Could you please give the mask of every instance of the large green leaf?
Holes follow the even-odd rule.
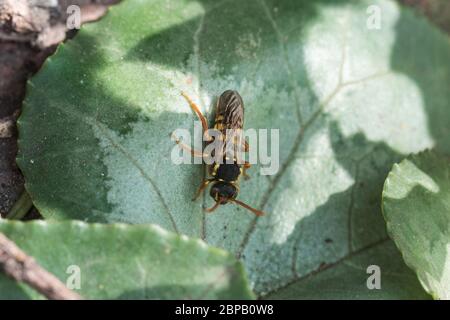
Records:
[[[44,217],[59,219],[73,218],[104,222],[156,223],[170,230],[203,238],[209,243],[235,253],[244,262],[254,289],[262,296],[307,275],[320,273],[320,266],[334,263],[370,248],[387,237],[380,207],[382,185],[391,165],[408,154],[432,146],[450,151],[449,82],[450,45],[447,38],[420,19],[389,1],[230,0],[162,1],[127,1],[116,7],[101,21],[83,28],[72,42],[62,45],[28,87],[28,94],[20,121],[20,152],[18,160],[27,180],[26,187]],[[191,95],[209,115],[215,98],[223,91],[230,88],[240,91],[246,106],[246,128],[280,128],[280,169],[275,176],[261,176],[257,165],[250,172],[252,179],[242,183],[239,199],[264,210],[267,214],[260,218],[232,205],[223,206],[211,215],[203,214],[202,205],[212,205],[207,192],[201,201],[190,201],[203,176],[202,165],[173,165],[169,158],[174,144],[168,136],[176,128],[191,128],[195,117],[180,94],[182,90]],[[381,11],[381,30],[367,29],[368,5],[377,5]],[[375,250],[365,264],[383,264],[392,251]],[[345,272],[344,282],[353,282],[354,274]],[[365,282],[359,282],[361,290],[368,293]]]
[[[332,264],[322,266],[317,274],[307,275],[296,280],[266,297],[268,299],[290,299],[294,297],[300,299],[420,299],[429,299],[421,287],[417,285],[416,275],[405,266],[395,245],[390,240],[383,240],[374,244],[370,247],[355,252]],[[373,283],[369,276],[373,275],[373,270],[368,267],[372,261],[380,269],[380,283],[381,290],[373,289],[369,291],[366,282]]]
[[[207,246],[204,242],[167,232],[159,227],[150,225],[134,226],[121,224],[103,225],[78,222],[1,222],[0,230],[26,252],[34,257],[40,265],[54,274],[65,283],[73,275],[79,271],[80,287],[78,291],[84,298],[95,299],[248,299],[253,297],[244,274],[242,265],[229,254],[221,250]],[[22,284],[18,285],[0,272],[0,299],[15,299],[42,298],[37,293]]]
[[[386,181],[383,192],[383,209],[389,232],[402,253],[407,264],[416,271],[423,286],[433,297],[444,299],[450,299],[450,158],[431,152],[424,152],[404,160],[393,168]]]

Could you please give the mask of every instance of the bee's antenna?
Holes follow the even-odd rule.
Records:
[[[257,216],[261,216],[264,215],[264,212],[251,207],[248,205],[238,200],[234,199],[231,199],[229,200],[249,210]]]
[[[220,204],[220,201],[216,202],[214,206],[210,208],[205,208],[204,210],[209,213],[210,213],[217,209],[217,208]]]

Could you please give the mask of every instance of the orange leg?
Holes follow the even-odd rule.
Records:
[[[247,162],[245,162],[243,166],[243,175],[246,180],[250,179],[250,177],[246,172],[251,166],[251,164]]]
[[[214,206],[210,208],[205,208],[204,211],[210,213],[216,210],[220,204],[220,202],[216,202]]]
[[[192,200],[193,201],[195,201],[200,195],[209,184],[213,181],[215,180],[213,179],[207,179],[209,180],[204,180],[200,187],[198,189],[195,196]]]
[[[208,157],[209,155],[200,151],[193,149],[189,146],[180,141],[178,138],[173,135],[172,135],[175,140],[176,144],[177,144],[183,149],[189,152],[195,157],[199,157],[201,158]]]
[[[206,119],[202,113],[199,108],[188,95],[183,92],[181,92],[181,95],[186,99],[190,106],[197,115],[200,120],[202,124],[203,130],[203,132],[208,142],[213,140],[212,137],[207,134],[207,130],[209,129],[208,124]]]
[[[244,152],[248,152],[249,150],[249,145],[247,141],[245,139],[244,142]]]
[[[233,149],[232,151],[233,159],[237,160],[241,165],[243,160],[242,157],[242,151],[247,152],[249,151],[249,146],[247,141],[245,140],[243,140],[243,142],[238,141],[238,137],[235,137],[233,144]],[[241,148],[243,147],[243,150],[237,147],[240,144],[238,143],[242,143]],[[228,141],[226,141],[226,144],[231,143]],[[250,166],[246,161],[245,164]],[[245,176],[245,171],[244,174]]]

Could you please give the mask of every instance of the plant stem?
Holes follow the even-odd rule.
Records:
[[[0,270],[4,271],[6,275],[17,281],[25,283],[49,299],[56,300],[79,300],[83,298],[69,289],[55,276],[44,269],[31,257],[25,253],[13,242],[0,232]]]
[[[14,205],[10,211],[6,216],[7,219],[13,219],[18,220],[22,219],[26,215],[33,205],[31,198],[26,190],[24,190],[17,201]]]

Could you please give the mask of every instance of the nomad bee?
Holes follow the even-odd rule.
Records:
[[[233,144],[237,142],[236,137],[231,137],[227,136],[227,132],[234,131],[242,131],[244,123],[244,106],[242,98],[237,91],[227,90],[217,100],[214,131],[219,133],[219,137],[213,137],[208,134],[208,123],[198,107],[186,94],[182,93],[182,95],[187,101],[202,123],[203,131],[204,136],[208,144],[212,143],[219,144],[220,148],[215,148],[214,158],[224,160],[222,161],[215,161],[209,168],[209,173],[213,178],[204,180],[198,190],[194,200],[198,197],[209,184],[211,184],[210,195],[216,203],[213,207],[204,210],[208,212],[214,211],[219,205],[223,205],[232,202],[241,206],[249,210],[258,216],[264,215],[263,212],[253,208],[242,202],[236,199],[239,191],[239,180],[242,175],[247,178],[246,170],[252,166],[247,162],[238,160],[236,156],[229,158],[227,153],[223,151],[229,141],[233,139]],[[188,151],[195,157],[209,157],[209,155],[191,148],[175,138],[176,143],[182,148]],[[239,141],[246,153],[249,149],[248,143],[243,139]],[[220,154],[215,153],[217,149],[222,150]]]

